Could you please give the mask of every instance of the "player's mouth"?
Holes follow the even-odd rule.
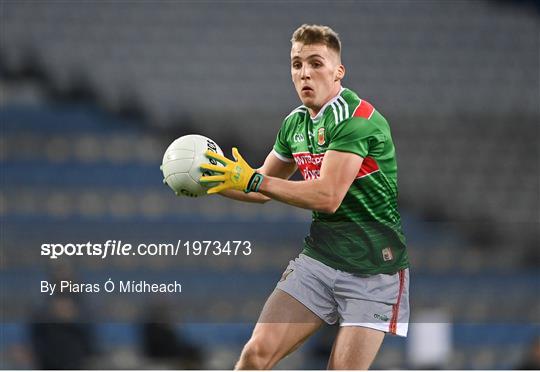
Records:
[[[314,91],[311,87],[307,86],[302,87],[302,90],[301,90],[303,93],[312,92]]]

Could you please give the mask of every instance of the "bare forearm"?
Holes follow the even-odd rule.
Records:
[[[334,213],[339,207],[361,167],[363,158],[357,154],[328,150],[325,154],[318,178],[313,180],[299,181],[291,181],[287,180],[297,168],[295,164],[283,162],[271,153],[267,158],[263,166],[255,174],[238,152],[236,148],[233,148],[234,162],[219,155],[211,152],[206,154],[228,165],[224,168],[208,164],[204,168],[222,174],[221,176],[211,176],[206,178],[208,182],[218,181],[222,184],[209,191],[218,192],[222,190],[221,195],[240,201],[260,203],[273,199],[295,206],[325,213]],[[255,190],[259,191],[246,194],[241,191],[232,191],[244,189]]]
[[[218,193],[222,196],[239,201],[254,203],[264,203],[270,200],[270,198],[260,193],[250,192],[252,193],[245,193],[241,191],[229,189]]]
[[[272,177],[265,177],[259,189],[259,193],[276,200],[298,207],[328,213],[334,213],[340,203],[338,196],[334,194],[332,189],[324,184],[320,179],[303,181],[290,181]]]

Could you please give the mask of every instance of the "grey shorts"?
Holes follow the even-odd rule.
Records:
[[[334,269],[301,253],[298,258],[290,262],[277,285],[278,289],[285,291],[299,301],[328,324],[339,322],[340,326],[361,326],[378,330],[405,337],[407,336],[409,317],[409,269],[404,269],[394,274],[379,274],[368,276],[363,276]]]

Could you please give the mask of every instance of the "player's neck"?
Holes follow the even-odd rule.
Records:
[[[314,108],[312,108],[308,107],[308,112],[309,112],[312,119],[316,117],[321,111],[325,109],[329,102],[330,102],[334,99],[339,95],[340,95],[343,89],[340,83],[332,90],[332,94],[330,94],[328,99],[324,102],[322,106]]]

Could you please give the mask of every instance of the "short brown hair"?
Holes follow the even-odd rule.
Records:
[[[292,36],[291,43],[298,42],[308,45],[317,44],[323,44],[335,51],[340,55],[341,53],[341,42],[337,33],[328,26],[304,24],[295,30]]]

